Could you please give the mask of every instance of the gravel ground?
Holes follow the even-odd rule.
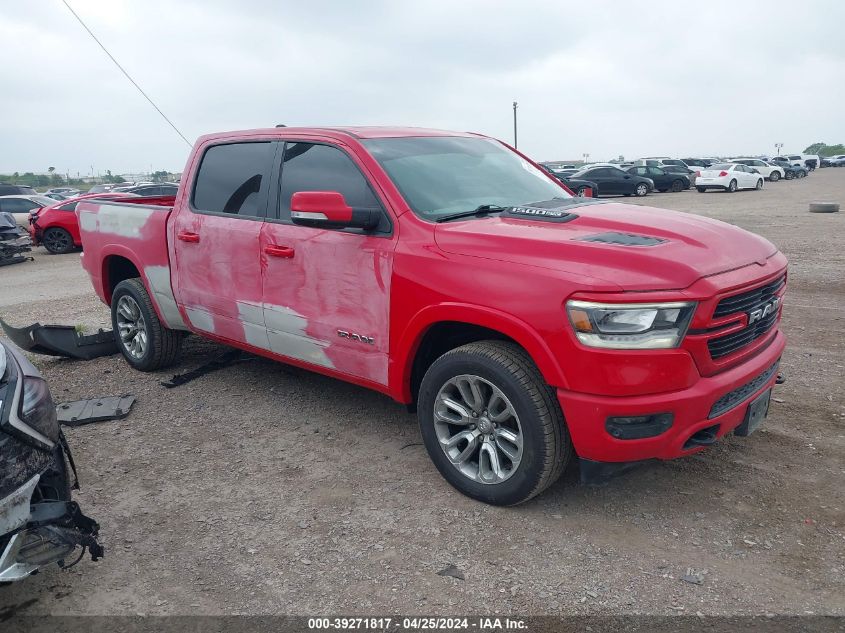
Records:
[[[438,474],[422,448],[415,417],[382,395],[260,358],[228,368],[171,391],[158,383],[175,372],[135,373],[117,356],[84,363],[35,357],[58,401],[130,392],[139,398],[129,419],[67,430],[84,485],[77,497],[85,511],[100,521],[107,555],[99,564],[86,561],[68,572],[52,569],[0,591],[0,604],[26,614],[495,614],[845,614],[845,256],[842,243],[845,214],[808,214],[807,203],[814,200],[845,202],[845,169],[825,169],[801,181],[770,183],[761,192],[658,194],[629,202],[678,209],[725,220],[762,234],[780,246],[792,262],[783,328],[791,340],[781,368],[790,380],[775,391],[770,417],[751,439],[729,438],[695,457],[640,468],[601,488],[579,486],[574,468],[543,495],[517,508],[488,507],[457,494]],[[35,262],[0,269],[0,314],[15,324],[60,322],[107,326],[109,312],[94,296],[76,255],[51,256],[38,248]],[[200,364],[221,347],[191,336],[177,372]],[[452,563],[465,579],[436,575]]]

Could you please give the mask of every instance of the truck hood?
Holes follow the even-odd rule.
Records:
[[[649,207],[619,203],[588,203],[567,204],[565,211],[578,216],[568,221],[550,221],[528,217],[497,216],[436,224],[435,243],[445,252],[546,268],[606,281],[610,290],[666,290],[686,288],[701,278],[757,263],[762,266],[778,249],[764,238],[724,222],[690,214]]]

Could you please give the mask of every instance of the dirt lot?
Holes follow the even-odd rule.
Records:
[[[131,371],[119,356],[83,363],[35,357],[58,401],[130,392],[139,398],[129,419],[68,430],[84,486],[78,497],[85,511],[100,521],[108,556],[99,563],[84,562],[69,572],[52,570],[0,591],[0,606],[19,605],[19,613],[94,614],[384,614],[696,614],[845,614],[845,214],[808,214],[810,200],[845,201],[845,169],[825,169],[804,180],[768,184],[762,192],[657,194],[633,202],[688,211],[735,223],[775,241],[792,261],[783,327],[790,341],[781,366],[789,381],[776,390],[770,416],[762,429],[749,439],[731,438],[690,459],[643,467],[599,489],[578,486],[574,468],[542,496],[511,510],[489,507],[460,496],[441,479],[422,448],[415,417],[382,395],[262,359],[233,366],[171,391],[158,384],[174,371],[146,374]],[[107,325],[108,310],[96,300],[75,255],[49,256],[39,248],[36,261],[0,270],[0,315],[17,324],[39,321]],[[197,366],[220,348],[191,336],[178,371]],[[466,580],[436,575],[449,564],[459,567]],[[689,568],[703,575],[702,585],[682,581]]]

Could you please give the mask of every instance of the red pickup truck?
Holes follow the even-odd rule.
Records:
[[[553,483],[575,453],[584,479],[596,479],[640,460],[677,458],[699,451],[726,434],[748,435],[765,418],[785,341],[779,326],[788,262],[775,246],[761,237],[720,221],[658,209],[572,196],[564,186],[513,148],[482,135],[417,129],[279,127],[200,137],[187,163],[178,194],[166,205],[137,200],[78,203],[85,267],[100,298],[111,307],[116,340],[129,364],[146,372],[172,363],[187,332],[371,388],[416,408],[426,449],[442,475],[462,493],[493,504],[515,504],[531,498]]]

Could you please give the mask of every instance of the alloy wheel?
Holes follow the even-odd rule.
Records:
[[[123,295],[118,300],[116,312],[118,329],[122,345],[133,358],[140,359],[145,355],[148,344],[148,338],[146,322],[138,304],[134,298],[128,295]]]
[[[469,479],[482,484],[496,484],[506,481],[515,473],[522,459],[524,438],[519,419],[512,404],[505,394],[491,382],[477,375],[463,374],[449,379],[439,390],[434,402],[434,429],[440,446],[454,468]]]

